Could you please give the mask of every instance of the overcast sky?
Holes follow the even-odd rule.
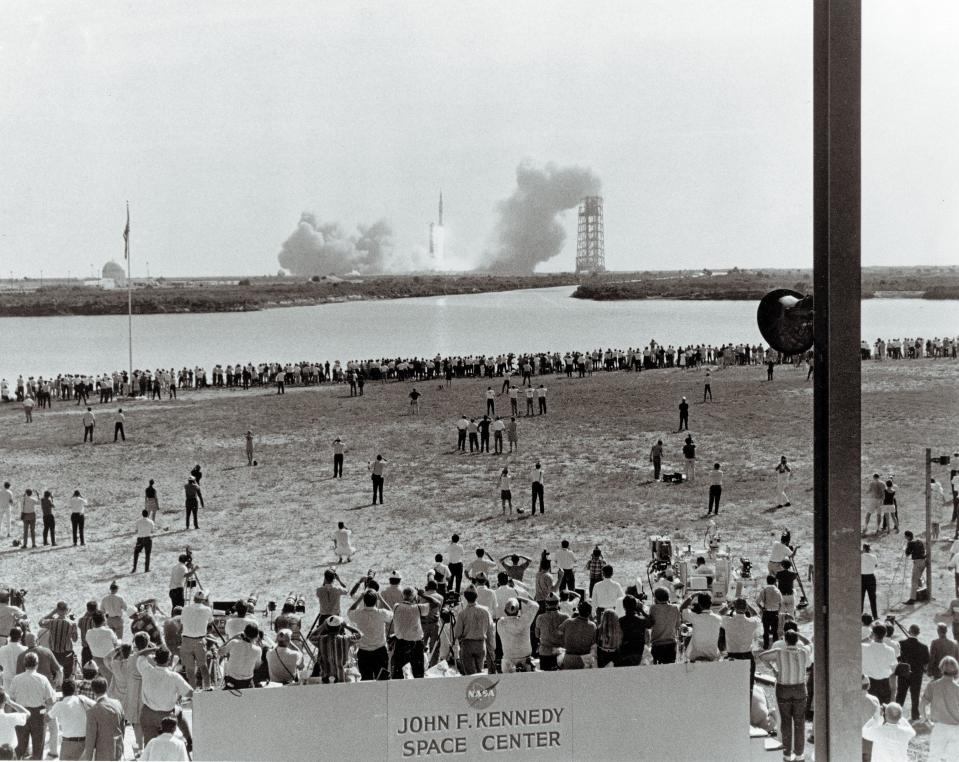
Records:
[[[448,3],[276,2],[4,2],[0,14],[0,276],[87,274],[110,258],[122,260],[124,201],[131,201],[134,274],[172,275],[259,274],[277,271],[277,254],[305,211],[348,228],[385,218],[392,224],[398,253],[422,251],[441,188],[445,199],[447,265],[466,268],[489,247],[498,201],[512,194],[520,161],[589,167],[602,181],[605,200],[607,265],[611,269],[812,266],[812,151],[811,2],[470,2]],[[863,264],[959,264],[959,3],[870,0],[864,4]],[[566,215],[567,240],[561,254],[540,269],[572,270],[575,251],[575,211]]]

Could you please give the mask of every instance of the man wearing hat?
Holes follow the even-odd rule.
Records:
[[[192,473],[184,487],[185,493],[186,529],[190,529],[190,517],[193,516],[193,521],[194,529],[198,529],[198,523],[197,519],[199,507],[205,507],[202,494],[199,485],[199,479]]]
[[[48,630],[50,647],[56,659],[62,667],[67,678],[72,677],[75,669],[75,658],[74,645],[79,639],[76,623],[68,617],[70,609],[66,602],[59,601],[54,610],[45,618],[40,620],[40,626]]]
[[[496,631],[502,645],[502,673],[510,673],[517,671],[517,667],[526,662],[533,655],[530,637],[531,627],[538,611],[537,604],[517,589],[516,596],[509,599],[504,606],[504,616],[496,623]]]
[[[124,599],[118,595],[119,587],[115,580],[109,587],[109,594],[103,598],[100,604],[100,609],[104,612],[108,626],[113,630],[118,639],[122,639],[124,619],[128,607]]]
[[[299,671],[304,665],[304,657],[302,652],[292,644],[292,631],[284,628],[277,632],[275,646],[267,652],[267,659],[270,681],[282,684],[290,684],[297,681]]]
[[[554,671],[558,669],[557,657],[562,645],[562,638],[559,633],[560,625],[570,617],[559,610],[560,599],[555,592],[550,592],[544,600],[544,609],[535,620],[535,635],[539,644],[540,670],[545,671]]]
[[[340,683],[347,682],[346,671],[350,661],[352,644],[362,639],[362,633],[357,629],[347,624],[342,617],[335,615],[327,618],[325,622],[320,626],[317,635],[318,656],[314,671],[314,676],[319,675],[324,683]]]

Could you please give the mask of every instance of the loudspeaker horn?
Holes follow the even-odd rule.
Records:
[[[813,327],[813,298],[788,289],[777,289],[770,292],[760,300],[757,312],[757,323],[763,337],[773,349],[786,354],[800,354],[811,348],[814,342]]]

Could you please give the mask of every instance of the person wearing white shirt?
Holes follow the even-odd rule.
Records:
[[[256,626],[259,630],[259,623],[249,610],[247,604],[243,602],[239,602],[235,607],[235,616],[229,617],[226,621],[224,628],[225,635],[228,640],[237,637],[243,633],[246,626],[250,624]]]
[[[450,544],[448,545],[443,554],[450,571],[450,580],[448,589],[453,590],[455,584],[455,591],[460,592],[463,574],[463,561],[465,553],[465,549],[460,543],[458,534],[452,535]]]
[[[768,565],[768,569],[770,574],[774,575],[782,569],[781,563],[785,560],[791,559],[792,554],[792,550],[789,544],[789,535],[783,534],[779,542],[774,544],[771,550]]]
[[[509,598],[503,608],[503,615],[496,624],[496,632],[502,645],[502,673],[512,673],[532,655],[530,629],[538,613],[538,605],[527,596],[523,596],[516,591],[517,597]]]
[[[939,539],[941,523],[947,523],[951,518],[951,510],[947,513],[944,506],[945,501],[943,487],[933,476],[930,481],[932,523],[932,539],[935,540]]]
[[[175,735],[177,727],[177,720],[172,717],[164,717],[160,722],[161,733],[146,744],[139,758],[142,762],[189,762],[190,758],[184,741]]]
[[[877,622],[872,626],[872,640],[861,645],[862,655],[862,672],[870,681],[869,693],[873,695],[882,703],[888,703],[895,692],[894,677],[898,662],[895,650],[891,645],[885,642],[886,634],[886,628],[884,624]]]
[[[710,594],[699,594],[698,599],[700,614],[688,609],[683,611],[683,618],[693,629],[687,651],[689,662],[702,661],[718,661],[720,657],[718,642],[721,627],[723,622],[721,617],[711,611],[712,601]]]
[[[101,674],[107,679],[111,679],[111,671],[105,662],[106,656],[118,647],[119,641],[113,629],[108,626],[103,611],[97,611],[92,614],[91,619],[92,626],[86,632],[85,639],[87,647]]]
[[[555,553],[555,564],[560,576],[560,581],[559,592],[575,589],[575,573],[576,559],[575,554],[569,549],[570,543],[565,539],[561,541],[561,549]]]
[[[14,677],[10,687],[10,697],[30,713],[25,726],[25,732],[18,734],[17,754],[20,758],[24,758],[29,741],[32,745],[34,750],[34,757],[42,758],[45,724],[45,713],[55,700],[55,695],[52,685],[45,676],[37,673],[37,668],[39,661],[37,654],[31,652],[24,655],[24,671]]]
[[[874,620],[878,618],[876,593],[877,589],[876,584],[876,569],[878,565],[878,557],[871,550],[869,544],[864,544],[862,548],[861,561],[861,580],[862,602],[868,597],[872,616]]]
[[[719,505],[722,492],[723,480],[723,472],[720,467],[720,463],[715,463],[713,469],[709,475],[709,483],[708,506],[707,515],[714,514],[718,516]]]
[[[902,716],[902,707],[898,704],[893,702],[886,705],[884,709],[877,708],[874,716],[864,724],[862,731],[863,738],[872,742],[871,762],[904,762],[908,757],[908,744],[917,733],[907,719]]]
[[[145,559],[144,571],[149,572],[150,557],[152,550],[152,536],[155,530],[155,525],[153,521],[149,519],[149,513],[145,508],[141,513],[141,518],[137,521],[135,526],[136,536],[132,573],[136,573],[137,569],[138,561],[141,551],[144,553]]]
[[[355,548],[352,544],[352,531],[346,528],[344,522],[339,522],[337,531],[334,534],[334,552],[337,554],[339,563],[343,563],[343,557],[346,556],[347,563],[351,561],[351,557],[355,552]]]
[[[209,686],[210,676],[206,661],[205,641],[209,625],[213,622],[214,618],[212,609],[204,604],[204,594],[198,591],[194,596],[194,602],[184,607],[180,616],[182,627],[182,641],[180,651],[180,655],[187,678],[191,686],[195,687],[197,667],[201,672],[201,684],[204,689]]]
[[[0,690],[0,745],[7,745],[15,749],[18,745],[18,737],[15,729],[25,726],[30,716],[29,710],[9,698],[4,690]],[[8,707],[13,712],[5,712]]]
[[[70,515],[71,521],[73,545],[76,546],[79,538],[79,545],[85,545],[84,531],[85,517],[85,511],[87,504],[87,500],[82,497],[80,490],[75,490],[69,501]]]
[[[100,609],[104,612],[108,626],[112,629],[118,638],[123,638],[123,624],[128,606],[124,599],[117,594],[119,587],[116,582],[112,582],[109,589],[109,594],[103,598],[100,605]]]
[[[181,676],[169,668],[170,653],[166,648],[142,650],[136,661],[137,668],[141,675],[142,708],[140,715],[140,723],[144,740],[147,744],[152,738],[160,735],[162,718],[175,714],[178,699],[192,696],[193,689]],[[153,655],[148,654],[153,650]]]
[[[29,649],[21,643],[22,631],[17,627],[6,644],[0,647],[0,667],[2,671],[3,688],[9,690],[12,682],[17,673],[17,663],[21,654]]]
[[[622,607],[622,601],[624,594],[622,586],[612,579],[614,571],[612,565],[607,565],[602,568],[603,579],[594,586],[591,595],[591,599],[597,619],[601,616],[603,611],[607,609],[614,609],[619,617],[625,613]]]
[[[57,722],[60,734],[60,746],[59,755],[61,760],[77,760],[81,759],[85,741],[87,718],[87,710],[94,705],[94,701],[88,697],[76,695],[76,683],[69,679],[64,681],[62,688],[63,697],[49,709],[48,716]]]
[[[0,527],[5,523],[6,527],[6,535],[9,539],[11,535],[12,509],[14,502],[14,497],[10,488],[11,482],[4,482],[3,488],[0,492]]]

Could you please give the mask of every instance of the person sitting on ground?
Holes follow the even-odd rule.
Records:
[[[560,624],[557,632],[561,638],[565,653],[560,664],[561,670],[592,668],[596,667],[596,625],[591,621],[592,607],[589,602],[583,601],[578,604],[576,615]]]
[[[496,623],[496,632],[502,645],[502,673],[512,673],[518,671],[525,671],[532,653],[532,647],[530,637],[531,627],[537,616],[538,610],[536,603],[516,589],[516,596],[507,600],[503,610],[505,615]]]
[[[288,629],[282,629],[277,632],[275,646],[267,652],[267,662],[270,680],[282,684],[290,684],[298,681],[299,670],[304,666],[304,655],[292,642],[292,632]]]
[[[702,593],[697,596],[690,597],[682,606],[684,621],[692,626],[692,635],[688,646],[687,657],[690,662],[701,661],[717,661],[721,658],[718,643],[723,618],[712,612],[712,597],[707,593]]]

